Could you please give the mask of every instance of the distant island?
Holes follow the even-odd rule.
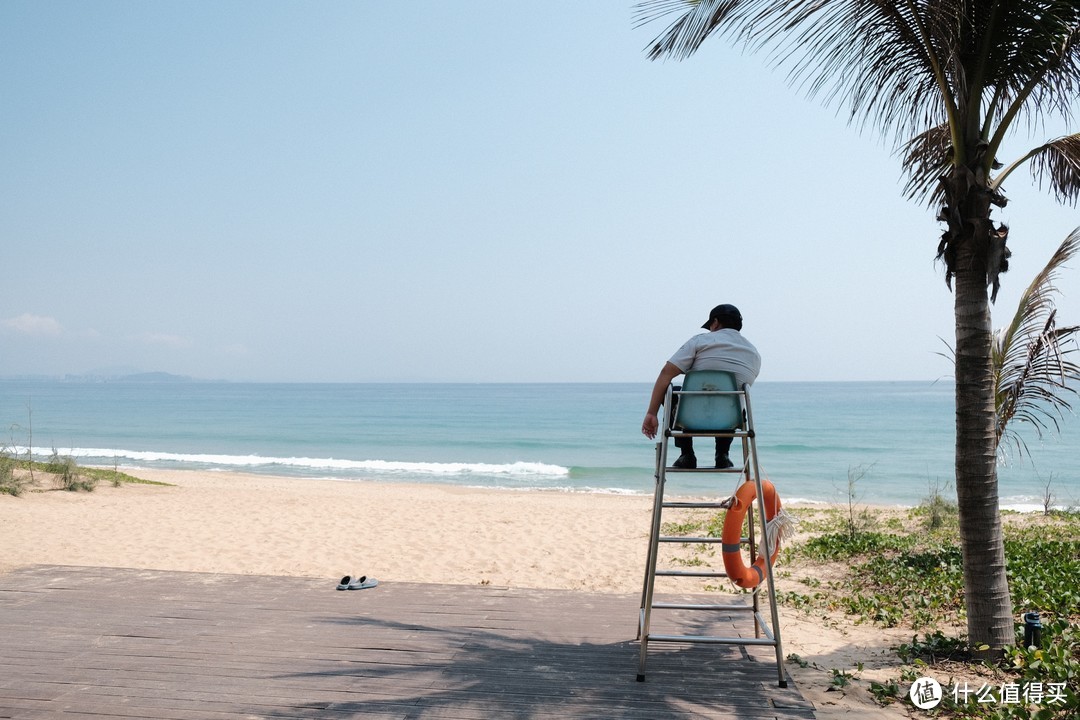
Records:
[[[177,375],[165,372],[141,372],[113,378],[113,381],[118,382],[145,383],[177,383],[194,382],[195,378],[188,376]]]

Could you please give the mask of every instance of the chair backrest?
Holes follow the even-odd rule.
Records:
[[[743,427],[743,413],[739,394],[710,394],[706,395],[680,394],[678,401],[674,426],[689,431],[715,432]],[[682,391],[740,391],[733,373],[724,371],[692,371],[686,374],[682,387]]]

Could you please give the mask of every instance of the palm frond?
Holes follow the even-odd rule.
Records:
[[[903,147],[902,165],[908,177],[904,190],[905,196],[911,199],[921,198],[931,205],[939,204],[945,195],[940,180],[947,172],[951,163],[952,148],[950,128],[944,123],[921,133],[910,140]]]
[[[988,173],[1004,136],[1018,118],[1037,123],[1045,112],[1069,118],[1080,89],[1080,3],[1075,0],[1010,0],[1006,1],[934,0],[642,0],[634,7],[638,26],[674,16],[667,28],[646,49],[650,59],[690,57],[713,35],[726,35],[754,50],[768,49],[775,65],[788,68],[790,80],[810,96],[823,98],[826,105],[847,105],[849,122],[876,126],[885,137],[901,140],[947,124],[957,148],[953,163],[973,163],[976,159],[960,156],[969,150],[970,138],[959,146],[960,136],[976,125],[989,145],[984,171]],[[926,195],[932,182],[929,172],[938,156],[925,163],[907,165],[917,171],[908,187],[909,195]],[[1072,184],[1055,185],[1059,194]]]
[[[1011,103],[1019,102],[1031,122],[1037,122],[1044,112],[1052,112],[1069,119],[1080,82],[1080,5],[1073,0],[1011,0],[1003,3],[997,3],[998,25],[1009,30],[1000,35],[988,60],[993,66],[994,85],[999,89],[1000,108],[1005,111]]]
[[[643,0],[634,7],[637,26],[673,15],[677,16],[645,50],[650,60],[668,56],[681,60],[695,53],[710,36],[727,35],[755,50],[771,49],[773,63],[788,68],[791,81],[802,86],[809,96],[823,95],[827,102],[838,101],[850,104],[850,119],[878,123],[888,131],[903,128],[908,136],[946,120],[940,102],[941,92],[934,78],[933,61],[919,26],[922,14],[943,7],[957,9],[964,4],[958,0],[899,2],[892,0],[705,0]]]
[[[1032,172],[1041,187],[1044,181],[1048,182],[1059,201],[1075,205],[1080,195],[1080,134],[1074,134],[1054,140],[1040,147],[1036,153],[1032,155]]]
[[[927,43],[927,27],[938,21],[917,10],[914,4],[884,0],[816,2],[805,0],[789,13],[787,23],[774,22],[761,29],[763,40],[777,43],[779,51],[773,55],[775,62],[791,66],[790,79],[803,88],[810,97],[822,97],[827,105],[837,104],[849,107],[849,121],[876,126],[886,135],[907,135],[946,123],[949,111],[942,99],[942,85],[937,81],[942,61],[935,46]]]
[[[634,7],[635,26],[641,26],[673,14],[680,14],[646,49],[647,58],[654,60],[666,56],[684,59],[695,53],[708,37],[721,30],[740,4],[742,0],[645,0]]]
[[[1003,449],[1003,441],[1010,443],[1021,453],[1026,452],[1026,446],[1010,421],[1027,423],[1033,427],[1040,439],[1044,431],[1059,429],[1059,419],[1073,408],[1069,400],[1078,394],[1080,379],[1080,365],[1072,359],[1078,348],[1076,338],[1080,326],[1057,327],[1054,300],[1057,290],[1054,284],[1059,271],[1080,249],[1080,228],[1077,228],[1059,247],[1047,264],[1023,293],[1009,325],[995,333],[992,346],[998,445],[999,451]]]

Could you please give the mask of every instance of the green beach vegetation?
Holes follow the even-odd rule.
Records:
[[[931,520],[942,512],[926,503],[910,511],[901,527],[869,530],[851,536],[844,518],[824,510],[812,521],[818,529],[811,538],[784,551],[789,565],[839,567],[839,577],[820,584],[796,581],[800,589],[783,592],[779,602],[807,611],[839,611],[860,623],[911,629],[912,640],[895,648],[901,667],[898,677],[871,684],[870,690],[882,704],[907,700],[906,689],[919,676],[964,678],[970,687],[990,686],[993,694],[1008,686],[1065,684],[1063,701],[1039,706],[1022,703],[982,702],[971,696],[966,703],[956,702],[947,692],[940,711],[943,717],[982,718],[1074,718],[1080,716],[1080,590],[1080,512],[1051,511],[1041,515],[1006,513],[1004,528],[1006,566],[1012,592],[1014,617],[1019,619],[1029,612],[1038,612],[1043,625],[1040,647],[1023,647],[1023,624],[1015,624],[1015,642],[998,661],[978,660],[965,635],[954,630],[966,622],[962,557],[955,506],[951,508],[951,521],[935,524]]]
[[[1080,510],[1047,510],[1042,513],[1004,512],[1004,548],[1013,601],[1014,643],[997,659],[982,658],[965,633],[966,606],[957,506],[934,491],[917,508],[888,510],[857,506],[855,515],[847,505],[818,509],[799,508],[792,511],[799,519],[799,536],[782,549],[777,566],[778,602],[790,611],[821,619],[824,627],[832,623],[863,624],[910,631],[910,640],[891,647],[895,662],[886,677],[863,681],[861,668],[817,668],[832,673],[832,688],[841,692],[860,682],[881,706],[900,702],[911,707],[907,689],[920,677],[929,676],[973,692],[959,703],[946,687],[941,705],[928,715],[945,718],[1065,720],[1080,717],[1080,527]],[[664,528],[672,534],[719,537],[724,515],[703,513],[679,519]],[[1004,688],[1036,688],[1061,690],[1054,702],[1009,702],[1001,696]],[[689,547],[676,563],[691,566],[710,565],[717,561],[712,546]],[[1042,626],[1040,646],[1024,647],[1024,613],[1039,612]],[[807,668],[811,663],[796,655],[789,655],[787,661]],[[747,592],[714,585],[707,589],[720,592]],[[974,691],[986,687],[980,701]]]
[[[0,494],[19,496],[26,492],[42,492],[52,489],[67,491],[93,491],[100,482],[105,482],[117,487],[127,484],[143,484],[164,485],[157,482],[141,479],[115,469],[82,467],[73,457],[62,455],[55,449],[47,460],[41,461],[20,457],[11,449],[4,447],[0,449]]]
[[[21,473],[16,472],[17,466],[17,460],[9,453],[5,450],[0,450],[0,494],[4,494],[18,496],[23,492],[29,479]]]

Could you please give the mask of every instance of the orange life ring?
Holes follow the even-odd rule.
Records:
[[[742,529],[745,516],[756,496],[755,483],[748,480],[741,485],[737,491],[732,505],[726,512],[722,535],[722,554],[725,570],[729,578],[741,588],[752,589],[758,586],[765,578],[765,555],[761,554],[752,565],[748,566],[744,563],[741,549]],[[781,508],[781,502],[773,484],[767,480],[762,480],[762,485],[767,521],[772,520]],[[775,562],[780,547],[777,540],[770,559],[770,564]]]

